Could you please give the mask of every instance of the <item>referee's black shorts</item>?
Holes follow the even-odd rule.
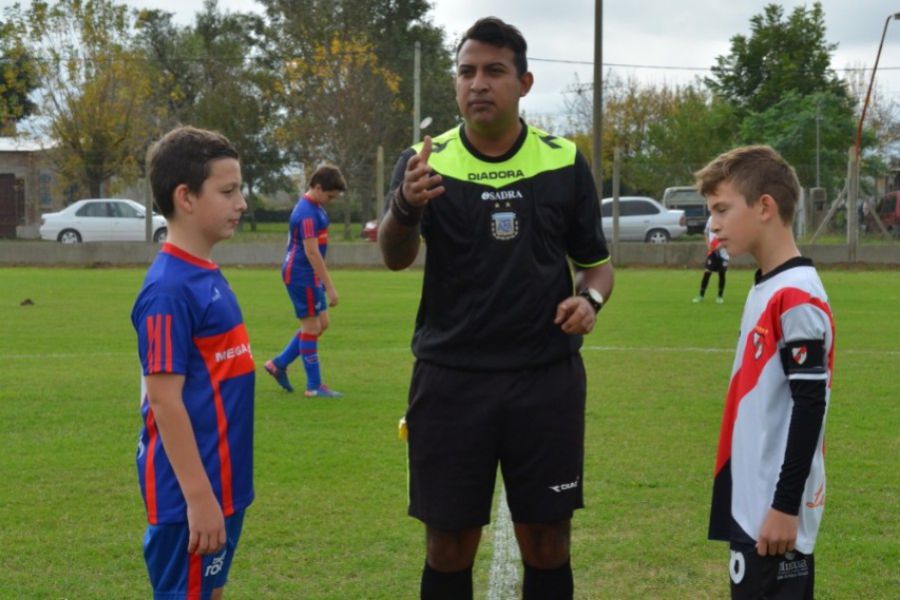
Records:
[[[583,507],[583,470],[586,376],[580,355],[574,354],[564,360],[536,368],[494,372],[451,369],[419,360],[414,367],[407,414],[409,465],[409,514],[436,529],[455,530],[481,526],[490,522],[492,500],[498,463],[501,469],[512,519],[520,523],[550,523],[570,519],[575,509]]]

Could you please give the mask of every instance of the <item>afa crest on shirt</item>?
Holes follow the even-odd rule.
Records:
[[[800,346],[791,349],[793,359],[796,364],[801,365],[805,363],[807,356],[807,350],[806,346]]]
[[[508,241],[513,239],[517,236],[519,229],[519,224],[517,214],[513,211],[506,211],[492,213],[491,230],[494,238],[501,241]]]

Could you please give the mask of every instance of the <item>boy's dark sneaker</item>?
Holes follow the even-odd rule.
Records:
[[[269,375],[271,375],[282,388],[289,392],[294,390],[289,380],[285,369],[280,368],[275,364],[273,360],[270,360],[265,363],[265,369]]]

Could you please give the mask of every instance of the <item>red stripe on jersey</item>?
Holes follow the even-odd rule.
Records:
[[[157,502],[155,468],[155,458],[158,433],[152,409],[148,409],[146,421],[146,426],[148,434],[148,445],[145,450],[146,454],[144,474],[146,507],[148,515],[148,522],[153,525],[157,524],[158,519],[157,515],[158,511]]]
[[[313,219],[309,218],[305,218],[302,220],[303,234],[303,239],[306,239],[316,237],[314,223]]]
[[[172,319],[171,315],[167,314],[165,322],[166,338],[166,373],[172,373],[172,344],[171,329]]]
[[[784,288],[772,296],[760,316],[754,329],[747,334],[741,365],[732,378],[728,389],[720,434],[715,471],[717,475],[731,457],[733,431],[741,400],[757,385],[761,372],[771,358],[777,351],[778,343],[783,336],[780,319],[784,313],[802,304],[808,303],[822,310],[828,315],[833,335],[834,325],[827,305],[803,290],[795,288]],[[833,364],[833,344],[829,355],[829,370]]]
[[[228,423],[221,392],[221,385],[223,381],[239,376],[254,372],[255,366],[253,361],[245,325],[241,324],[223,334],[201,338],[194,338],[194,342],[204,360],[210,375],[217,418],[218,440],[217,444],[220,461],[220,471],[223,513],[229,517],[234,511],[232,496],[233,485],[230,452],[228,438]]]
[[[291,274],[295,256],[297,248],[297,245],[292,242],[291,247],[287,260],[287,264],[284,275],[284,284],[290,284],[291,280]]]
[[[313,288],[309,287],[305,287],[306,293],[307,315],[311,316],[315,315],[315,301],[314,297]]]
[[[162,338],[161,334],[162,326],[162,315],[157,315],[154,322],[154,333],[153,333],[156,349],[154,356],[154,367],[152,372],[157,373],[161,371],[162,367],[162,355],[165,350],[162,346]]]
[[[228,424],[221,393],[220,382],[213,383],[215,409],[216,407],[218,438],[218,452],[220,460],[220,471],[222,498],[222,508],[224,516],[230,516],[234,513],[233,498],[233,480],[230,453],[230,447],[228,439]]]
[[[200,600],[202,593],[202,556],[195,553],[189,554],[188,575],[187,600]]]
[[[319,232],[317,241],[320,246],[327,245],[328,239],[328,230],[326,227]]]
[[[147,346],[146,360],[148,373],[152,372],[155,352],[157,352],[157,345],[153,335],[154,328],[153,324],[154,320],[152,316],[148,316],[146,320]]]
[[[217,264],[210,260],[203,259],[190,254],[187,252],[170,243],[164,243],[161,252],[169,254],[193,265],[208,270],[214,270],[218,268]]]

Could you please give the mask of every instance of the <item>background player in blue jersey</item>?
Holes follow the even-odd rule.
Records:
[[[378,237],[386,265],[393,270],[406,268],[416,257],[422,237],[427,245],[424,281],[412,346],[416,357],[406,414],[409,448],[409,513],[426,524],[426,559],[421,579],[420,598],[464,600],[473,598],[472,568],[483,526],[490,521],[492,497],[499,464],[524,566],[523,599],[567,600],[573,598],[573,575],[570,560],[570,529],[573,512],[582,506],[586,374],[579,352],[583,335],[593,330],[598,312],[613,289],[613,272],[603,234],[596,189],[587,164],[572,142],[527,125],[519,118],[519,99],[529,92],[534,78],[527,68],[526,43],[519,31],[497,18],[476,21],[457,48],[456,98],[464,124],[401,153],[391,185],[390,208],[381,224]]]
[[[169,238],[149,269],[131,315],[138,339],[138,351],[143,370],[141,411],[143,422],[137,455],[138,476],[149,523],[144,539],[144,555],[155,598],[221,599],[242,527],[244,510],[253,501],[252,454],[255,368],[239,305],[227,281],[210,258],[214,244],[232,237],[247,206],[241,191],[242,181],[238,153],[226,138],[214,132],[181,126],[165,135],[150,150],[148,172],[156,205],[168,221]]]
[[[337,199],[346,189],[346,181],[337,166],[321,165],[314,171],[306,191],[296,204],[291,214],[289,236],[282,268],[282,277],[300,325],[282,352],[265,364],[266,371],[287,391],[294,391],[286,371],[297,356],[302,356],[307,382],[305,396],[310,397],[342,397],[340,393],[323,384],[318,353],[318,339],[329,326],[327,306],[336,307],[340,298],[325,264],[328,241],[329,219],[324,207]]]
[[[801,189],[793,168],[769,146],[748,146],[722,154],[697,173],[697,187],[706,198],[712,216],[711,229],[731,255],[751,254],[759,267],[744,307],[737,349],[726,400],[715,469],[709,538],[730,542],[731,597],[735,600],[811,600],[814,596],[814,547],[825,504],[824,427],[829,402],[834,358],[834,322],[824,287],[811,261],[801,256],[793,235],[792,222]]]

